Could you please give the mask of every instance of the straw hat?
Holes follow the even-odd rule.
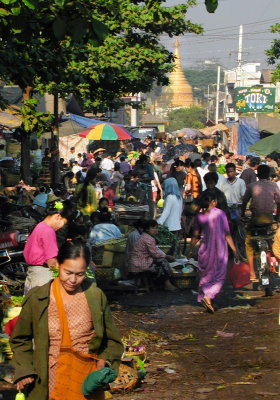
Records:
[[[94,154],[101,151],[105,151],[107,150],[103,148],[99,148],[95,150],[94,149],[93,154]]]

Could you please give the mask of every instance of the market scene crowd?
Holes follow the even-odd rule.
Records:
[[[20,183],[13,188],[18,196],[6,196],[6,202],[2,199],[3,207],[17,201],[20,193],[22,204],[27,204],[36,222],[28,236],[23,253],[27,268],[23,291],[25,297],[21,314],[8,322],[7,333],[9,331],[15,369],[15,380],[18,390],[30,389],[29,399],[47,398],[46,393],[53,399],[64,399],[66,382],[73,382],[69,387],[69,395],[78,392],[83,384],[83,395],[75,397],[94,394],[94,399],[103,399],[102,385],[115,379],[123,350],[123,346],[104,294],[99,288],[103,282],[99,274],[106,261],[96,259],[96,254],[102,254],[105,245],[117,246],[121,243],[123,247],[122,264],[110,265],[113,275],[111,283],[123,290],[162,290],[177,293],[181,288],[176,283],[176,273],[196,276],[198,280],[197,299],[209,314],[215,312],[215,298],[221,291],[232,263],[247,262],[247,284],[259,281],[254,260],[257,256],[252,241],[252,230],[260,224],[268,226],[278,223],[280,204],[280,154],[275,153],[265,157],[236,157],[225,148],[217,134],[213,147],[203,149],[195,145],[187,145],[179,138],[172,140],[164,138],[157,139],[150,137],[120,141],[119,151],[112,153],[103,147],[80,155],[73,146],[69,150],[69,159],[60,159],[61,182],[54,187],[45,183],[51,174],[50,151],[46,149],[42,158],[42,173],[34,187]],[[276,230],[273,245],[274,256],[280,259],[280,232]],[[244,237],[236,235],[237,226],[244,226]],[[37,368],[31,360],[37,360]],[[129,222],[123,218],[127,214]]]

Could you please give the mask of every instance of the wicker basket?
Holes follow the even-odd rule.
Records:
[[[182,276],[180,273],[180,276],[173,275],[172,278],[172,279],[177,287],[180,289],[192,289],[197,287],[197,281],[196,276]]]
[[[122,237],[117,239],[105,241],[92,246],[92,261],[97,265],[102,265],[111,266],[115,263],[115,259],[117,254],[124,254],[125,249],[126,245],[127,237]],[[117,264],[113,266],[118,266]]]
[[[131,391],[136,385],[138,380],[138,375],[137,370],[125,364],[121,363],[119,369],[119,374],[115,381],[109,384],[110,386],[110,391],[111,393],[115,393],[122,392],[122,393]]]
[[[108,284],[114,280],[114,270],[115,268],[111,266],[97,266],[95,270],[95,278],[98,285],[102,287],[103,286],[107,284]]]

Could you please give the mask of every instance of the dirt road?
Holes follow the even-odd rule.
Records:
[[[141,386],[135,392],[119,395],[114,395],[114,399],[141,400],[199,399],[246,400],[251,399],[258,400],[269,398],[280,399],[280,353],[279,305],[280,295],[276,294],[273,298],[263,298],[261,292],[252,292],[250,288],[234,291],[228,285],[217,300],[218,311],[213,315],[207,314],[196,302],[196,297],[189,291],[183,291],[178,294],[168,294],[161,292],[137,296],[133,295],[123,296],[112,304],[117,323],[124,335],[128,335],[131,328],[157,335],[157,339],[148,341],[147,348],[148,352],[147,373]]]
[[[249,288],[235,291],[228,285],[216,301],[218,309],[214,315],[207,314],[196,302],[196,296],[189,290],[184,290],[174,294],[159,291],[141,295],[127,294],[109,295],[114,317],[123,335],[127,336],[132,329],[137,329],[146,335],[153,334],[152,339],[147,340],[147,360],[146,365],[147,373],[142,383],[135,391],[125,394],[114,394],[113,400],[168,400],[172,399],[189,400],[245,400],[280,399],[280,355],[279,347],[280,343],[279,312],[280,293],[276,294],[273,298],[263,298],[261,292],[253,292]],[[4,391],[4,387],[11,389],[11,385],[2,382],[0,392],[5,400],[14,399],[14,391]]]

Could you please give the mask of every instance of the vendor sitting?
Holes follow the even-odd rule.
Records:
[[[164,284],[164,289],[168,291],[177,291],[178,289],[171,283],[170,278],[172,274],[171,268],[169,262],[174,261],[174,257],[166,254],[156,246],[156,242],[155,237],[158,232],[158,223],[154,220],[143,221],[143,229],[144,231],[136,242],[131,255],[131,262],[129,267],[132,274],[136,274],[149,271],[154,278],[162,280]]]
[[[103,207],[105,208],[101,208],[99,212],[96,212],[91,215],[91,221],[95,224],[92,229],[89,236],[89,243],[94,244],[108,240],[118,238],[122,236],[122,234],[118,227],[112,223],[112,217],[110,212],[109,212],[107,207]]]

